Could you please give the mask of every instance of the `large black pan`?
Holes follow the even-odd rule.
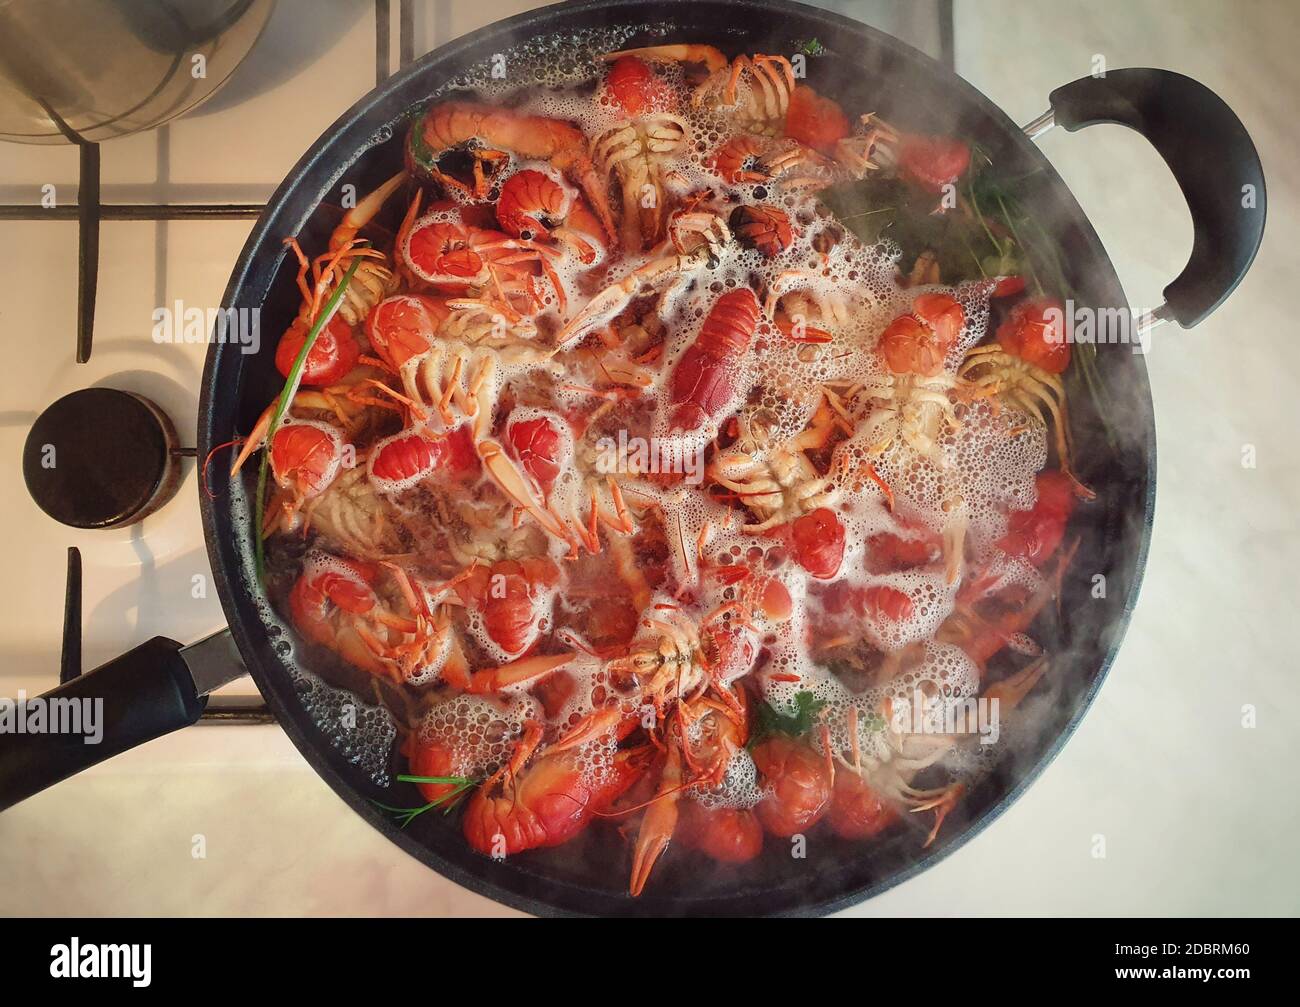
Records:
[[[410,785],[378,786],[349,743],[336,744],[300,700],[287,640],[258,613],[264,591],[252,572],[246,484],[229,485],[214,467],[215,499],[200,497],[210,559],[237,649],[286,732],[308,760],[352,808],[404,849],[450,879],[507,904],[536,912],[741,914],[825,912],[851,905],[924,869],[960,846],[1010,804],[1044,768],[1080,720],[1113,660],[1135,601],[1149,540],[1154,500],[1155,451],[1152,406],[1143,358],[1127,345],[1105,345],[1098,354],[1102,404],[1076,389],[1072,398],[1081,474],[1100,494],[1076,521],[1082,544],[1063,588],[1060,621],[1044,642],[1058,655],[1039,729],[1015,746],[951,816],[936,844],[922,855],[915,833],[905,829],[865,849],[814,833],[806,861],[770,848],[758,864],[730,871],[669,855],[638,902],[626,898],[627,854],[619,842],[577,842],[576,848],[519,855],[498,864],[468,851],[452,818],[426,814],[403,832],[372,803],[404,805],[418,800]],[[850,109],[871,109],[916,131],[930,127],[977,140],[1008,173],[1035,175],[1030,201],[1059,244],[1068,281],[1081,304],[1098,308],[1127,306],[1121,286],[1089,221],[1046,161],[1018,127],[967,82],[896,40],[842,17],[782,0],[588,1],[531,12],[483,29],[431,53],[366,96],[316,142],[276,192],[244,248],[226,293],[225,306],[261,310],[264,332],[281,331],[297,308],[294,267],[281,246],[283,236],[301,235],[307,247],[321,247],[338,216],[328,208],[345,182],[366,193],[401,166],[404,128],[412,111],[444,84],[524,42],[602,26],[655,26],[627,43],[706,42],[737,52],[792,53],[798,40],[818,39],[827,50],[811,64],[812,84]],[[1164,70],[1120,70],[1064,86],[1049,96],[1056,123],[1071,131],[1096,122],[1122,122],[1146,136],[1170,166],[1190,205],[1196,240],[1187,267],[1166,290],[1165,315],[1188,327],[1200,321],[1227,296],[1250,265],[1263,232],[1264,184],[1256,151],[1240,122],[1214,94],[1190,79]],[[195,720],[203,706],[202,685],[213,677],[212,644],[182,653],[179,644],[159,639],[58,690],[61,695],[101,696],[107,705],[107,736],[96,749],[62,737],[0,735],[0,808],[104,757]],[[269,344],[259,355],[242,355],[236,346],[212,347],[203,379],[199,455],[249,429],[280,386]],[[1096,597],[1094,574],[1106,576],[1104,597]]]

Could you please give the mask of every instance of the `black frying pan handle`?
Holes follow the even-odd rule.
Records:
[[[1055,89],[1049,97],[1055,123],[1072,132],[1098,122],[1125,125],[1142,134],[1165,160],[1181,188],[1190,210],[1194,231],[1193,251],[1181,274],[1164,290],[1167,314],[1186,328],[1200,323],[1233,291],[1252,263],[1262,239],[1266,208],[1264,176],[1256,148],[1240,120],[1214,92],[1195,80],[1171,71],[1148,68],[1109,70],[1104,77],[1089,76]]]
[[[188,667],[181,655],[181,644],[158,636],[111,661],[41,696],[45,726],[51,723],[52,710],[61,709],[60,717],[71,717],[72,703],[51,704],[51,700],[76,700],[80,715],[86,712],[85,700],[96,703],[100,715],[79,721],[82,733],[16,733],[17,721],[22,717],[17,706],[8,708],[0,716],[9,718],[5,729],[0,731],[0,811],[74,774],[138,745],[196,722],[206,705],[206,697],[198,696]],[[98,743],[87,743],[87,726],[103,730]],[[35,701],[28,699],[29,714]]]

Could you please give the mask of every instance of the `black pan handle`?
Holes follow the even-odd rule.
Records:
[[[1232,292],[1250,267],[1262,240],[1266,212],[1265,181],[1255,146],[1240,120],[1214,92],[1191,78],[1163,69],[1131,68],[1107,71],[1104,77],[1089,76],[1059,87],[1049,95],[1054,122],[1071,132],[1100,122],[1129,126],[1147,139],[1169,166],[1189,205],[1194,231],[1193,251],[1181,274],[1163,290],[1166,304],[1160,315],[1176,319],[1185,329],[1201,322]]]
[[[0,811],[72,775],[120,753],[197,721],[208,701],[198,694],[179,643],[157,636],[125,654],[38,697],[0,712]],[[81,733],[17,732],[18,723],[28,723],[38,701],[43,711],[43,725],[48,728],[57,709],[63,726],[72,724],[74,701]],[[102,733],[96,743],[89,743],[88,727]],[[52,706],[51,700],[65,701]]]

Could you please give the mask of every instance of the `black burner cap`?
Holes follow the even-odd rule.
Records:
[[[175,430],[167,416],[151,401],[136,394],[108,388],[89,388],[70,393],[47,408],[34,423],[25,444],[23,458],[24,477],[31,496],[44,512],[61,523],[80,528],[114,528],[136,522],[165,503],[174,494],[181,477]]]

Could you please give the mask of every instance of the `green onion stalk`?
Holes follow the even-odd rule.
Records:
[[[264,573],[264,545],[262,533],[267,479],[272,440],[280,425],[284,415],[297,392],[300,385],[305,362],[319,335],[337,312],[347,287],[361,263],[359,256],[353,260],[310,329],[290,369],[266,432],[259,466],[254,507],[255,553],[255,567],[260,581]]]

